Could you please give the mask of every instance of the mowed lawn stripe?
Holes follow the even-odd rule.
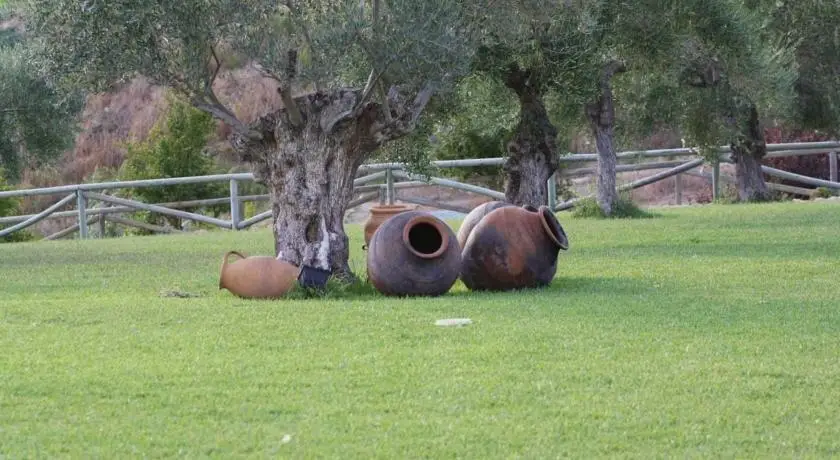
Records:
[[[263,302],[239,300],[217,286],[222,253],[233,248],[252,254],[270,254],[273,246],[268,230],[77,241],[0,245],[0,457],[124,457],[128,456],[397,458],[404,457],[658,457],[662,456],[821,457],[836,455],[840,446],[840,312],[837,283],[840,207],[830,202],[664,208],[655,219],[608,221],[560,217],[573,247],[560,256],[557,278],[548,289],[510,293],[471,293],[459,282],[447,296],[431,299],[392,299],[360,287],[326,297]],[[361,228],[351,225],[354,268],[364,273]],[[436,328],[435,319],[468,316],[474,324],[461,328]],[[163,297],[169,290],[192,294],[191,298]]]

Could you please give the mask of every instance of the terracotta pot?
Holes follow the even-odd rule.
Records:
[[[371,208],[369,217],[365,223],[364,228],[364,233],[365,245],[369,246],[371,238],[379,226],[389,218],[397,214],[409,211],[413,208],[406,205],[397,204],[393,205],[379,205]]]
[[[457,234],[458,243],[461,248],[464,247],[469,236],[474,227],[479,223],[481,219],[491,212],[501,207],[512,206],[514,205],[503,201],[491,201],[482,204],[474,208],[464,219]]]
[[[457,280],[460,270],[460,251],[455,234],[443,221],[426,212],[410,211],[398,214],[390,218],[379,227],[371,239],[367,255],[367,270],[370,281],[377,290],[385,295],[406,296],[435,296],[445,294]]]
[[[219,289],[226,289],[235,295],[244,298],[280,298],[293,288],[301,269],[292,264],[269,256],[256,256],[248,257],[237,251],[229,251],[224,256],[221,268],[219,284]],[[234,262],[229,262],[229,258],[232,254],[242,259]]]
[[[555,276],[557,258],[560,250],[567,250],[569,246],[566,234],[553,212],[545,205],[538,208],[509,206],[499,208],[486,215],[471,232],[462,253],[461,279],[470,290],[506,290],[545,286],[549,284]]]

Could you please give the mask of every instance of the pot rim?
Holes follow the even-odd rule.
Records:
[[[404,226],[402,238],[403,242],[408,250],[417,257],[425,259],[433,259],[441,256],[448,249],[449,241],[446,224],[439,219],[429,214],[413,216]],[[417,225],[423,223],[428,224],[434,227],[441,237],[441,245],[434,253],[422,253],[418,251],[410,244],[409,235],[411,230]]]
[[[410,206],[402,204],[394,204],[392,205],[379,205],[371,207],[368,211],[372,214],[387,214],[395,212],[399,212],[411,210]]]
[[[540,219],[543,227],[553,242],[562,250],[568,250],[569,246],[568,238],[559,221],[549,207],[543,205],[539,207]]]

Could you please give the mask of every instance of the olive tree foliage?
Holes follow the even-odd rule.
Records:
[[[512,95],[517,105],[518,117],[505,142],[505,199],[516,204],[542,205],[547,201],[547,181],[558,168],[557,141],[560,131],[549,115],[545,99],[552,93],[560,94],[564,105],[580,108],[585,102],[594,99],[595,89],[587,83],[597,73],[600,56],[596,53],[595,38],[600,26],[593,18],[592,5],[587,2],[540,0],[502,0],[493,3],[493,8],[474,12],[474,19],[483,26],[480,43],[472,69],[478,77],[493,81],[497,92],[503,87]],[[494,96],[502,105],[511,96]],[[480,107],[482,103],[468,102],[467,106]],[[569,111],[560,110],[556,113],[565,113]]]
[[[13,29],[0,30],[0,165],[9,181],[19,180],[23,167],[54,159],[71,145],[76,128],[76,115],[82,107],[82,99],[78,93],[62,91],[51,77],[42,71],[34,51],[26,39]],[[4,14],[0,9],[0,21]]]
[[[764,34],[765,16],[758,11],[749,8],[739,0],[689,0],[676,3],[674,23],[681,31],[671,40],[673,52],[657,63],[648,63],[651,71],[630,75],[621,95],[627,107],[627,122],[641,129],[668,124],[678,127],[689,145],[696,146],[712,161],[717,161],[719,146],[728,145],[732,151],[731,159],[735,164],[740,198],[745,201],[764,200],[770,196],[760,168],[760,162],[766,151],[762,125],[763,121],[788,117],[795,101],[794,84],[798,74],[792,45],[783,37],[770,37]]]
[[[822,130],[836,137],[840,132],[840,3],[833,0],[747,0],[748,6],[761,16],[763,23],[762,32],[766,40],[783,40],[793,48],[798,71],[794,84],[795,96],[795,109],[786,121],[802,128]]]
[[[67,78],[67,82],[102,91],[139,73],[178,92],[195,106],[231,126],[235,132],[231,140],[242,161],[250,164],[257,178],[267,185],[272,201],[276,254],[289,262],[331,271],[342,278],[353,279],[348,263],[348,240],[343,228],[343,214],[352,196],[352,182],[360,164],[383,144],[411,133],[432,94],[448,87],[465,69],[471,57],[470,30],[461,5],[443,0],[285,0],[202,0],[137,2],[129,0],[26,0],[29,25],[43,41],[51,71]],[[252,122],[241,120],[214,95],[213,84],[222,69],[217,50],[224,45],[242,55],[267,78],[274,80],[284,106]]]

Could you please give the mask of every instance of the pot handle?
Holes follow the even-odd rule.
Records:
[[[243,259],[247,258],[247,256],[237,251],[230,251],[224,254],[222,269],[223,268],[230,262],[228,260],[230,255],[235,255]]]
[[[237,251],[228,251],[223,257],[223,261],[220,270],[219,285],[219,289],[225,288],[225,284],[224,282],[225,278],[225,274],[226,268],[229,263],[229,256],[234,255],[238,256],[243,259],[247,257],[241,253]]]

